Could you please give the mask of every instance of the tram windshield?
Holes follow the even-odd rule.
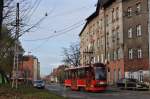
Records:
[[[106,80],[106,69],[103,67],[95,67],[95,80]]]

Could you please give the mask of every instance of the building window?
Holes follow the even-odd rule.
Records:
[[[137,50],[138,54],[138,59],[142,58],[142,49],[139,49]]]
[[[128,31],[128,38],[132,38],[132,28],[129,28]]]
[[[129,74],[128,72],[129,78],[134,79],[134,75],[133,72],[129,72]]]
[[[104,63],[104,54],[101,54],[101,62]]]
[[[141,36],[142,34],[142,30],[141,25],[137,25],[136,28],[136,30],[137,36]]]
[[[138,15],[141,11],[141,3],[137,3],[136,6],[137,10],[136,11]]]
[[[114,44],[115,40],[115,30],[112,30],[112,41]]]
[[[100,39],[98,39],[97,42],[97,46],[99,49],[100,45]]]
[[[114,69],[114,82],[118,81],[117,80],[116,73],[117,75],[116,69]]]
[[[118,46],[119,44],[120,38],[119,27],[116,29],[116,31],[117,43]]]
[[[108,51],[107,56],[108,61],[110,61],[110,53]]]
[[[129,54],[128,52],[129,59],[133,59],[133,49],[129,49]]]
[[[119,7],[117,7],[116,10],[116,20],[120,19],[119,18]]]
[[[100,28],[99,27],[99,21],[97,21],[97,28],[96,29]]]
[[[104,37],[102,37],[101,40],[101,48],[103,51],[104,45]]]
[[[107,41],[107,48],[109,48],[109,41]]]
[[[120,50],[118,48],[117,51],[116,55],[117,59],[120,59],[119,53],[120,55]]]
[[[115,50],[114,52],[114,60],[118,59],[117,58],[117,55]]]
[[[132,8],[130,7],[128,7],[127,12],[127,16],[130,17],[132,16]]]
[[[112,14],[112,22],[116,21],[115,20],[115,12],[113,7]]]
[[[93,63],[96,63],[96,57],[93,58]]]
[[[97,62],[100,62],[100,56],[98,54],[97,58]]]
[[[114,52],[111,52],[110,56],[111,55],[110,57],[113,62],[114,58]]]
[[[109,24],[109,18],[107,14],[106,16],[106,26],[110,25]]]
[[[139,71],[138,81],[139,79],[139,81],[143,81],[144,76],[143,78],[143,72],[141,71]]]
[[[103,25],[103,20],[101,18],[100,23],[100,28],[102,31]]]
[[[118,79],[121,79],[121,71],[122,70],[118,69]]]

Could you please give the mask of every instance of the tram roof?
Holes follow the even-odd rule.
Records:
[[[89,68],[91,66],[80,66],[78,67],[73,67],[67,68],[64,70],[69,70],[80,69],[85,68]]]
[[[64,70],[71,70],[78,69],[89,68],[91,66],[89,65],[85,65],[87,66],[82,65],[84,66],[72,67],[67,68]],[[101,63],[94,63],[96,64],[92,64],[91,67],[97,67],[102,66],[100,67],[105,67],[105,65]]]

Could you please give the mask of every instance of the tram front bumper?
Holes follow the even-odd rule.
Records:
[[[95,87],[91,87],[90,89],[89,87],[89,91],[94,92],[101,92],[106,90],[106,87],[97,87],[99,88]]]

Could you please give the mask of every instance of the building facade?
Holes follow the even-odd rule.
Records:
[[[27,56],[23,56],[22,66],[20,66],[20,68],[23,74],[23,78],[30,80],[36,80],[40,79],[40,64],[38,60],[35,56],[29,55],[25,55]]]
[[[87,21],[84,27],[79,35],[80,37],[80,42],[81,62],[82,66],[91,62],[95,63],[98,62],[106,63],[107,62],[108,71],[107,76],[108,74],[108,82],[111,84],[115,83],[118,79],[125,77],[130,78],[135,78],[141,81],[144,80],[144,77],[149,77],[149,30],[148,26],[149,24],[149,6],[148,4],[149,0],[98,0],[96,11],[90,16],[87,19]]]
[[[123,11],[126,12],[123,22],[124,22],[123,26],[124,32],[124,48],[125,70],[128,72],[125,72],[125,76],[129,77],[133,77],[139,79],[139,80],[143,80],[144,79],[143,76],[148,76],[149,72],[149,40],[148,21],[149,17],[148,12],[149,14],[148,9],[149,8],[148,1],[150,0],[130,0],[127,2],[123,2],[124,6],[123,7]]]

